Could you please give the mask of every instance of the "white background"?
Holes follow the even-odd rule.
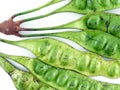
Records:
[[[50,0],[1,0],[0,7],[0,22],[1,22],[8,19],[8,18],[14,14],[22,11],[31,9],[39,6],[44,4]],[[46,18],[39,20],[34,21],[22,24],[21,26],[24,27],[42,27],[58,25],[69,21],[74,20],[82,16],[83,15],[72,13],[63,13],[55,15],[54,15],[47,18]],[[24,50],[20,48],[14,47],[7,44],[1,43],[0,44],[0,52],[2,52],[13,55],[15,54],[20,55],[30,56],[30,57],[34,56],[31,52]],[[12,81],[7,73],[5,73],[3,69],[0,68],[0,89],[3,90],[16,90],[12,82]],[[32,16],[34,16],[44,14],[50,11],[55,9],[55,7],[58,7],[64,4],[68,1],[70,0],[66,0],[66,2],[64,2],[55,6],[50,8],[42,9],[41,11],[33,13],[34,14],[30,14],[27,16],[26,15],[21,17],[16,18],[16,20],[23,19],[21,18],[26,18]],[[92,77],[92,78],[103,81],[111,83],[116,83],[120,84],[120,78],[118,79],[109,79],[105,77],[100,76],[98,77]],[[21,38],[13,36],[8,36],[1,33],[0,34],[0,38],[10,39],[15,40],[21,39]],[[120,14],[119,13],[120,9],[116,9],[114,10],[109,11],[111,12]],[[81,47],[77,46],[76,47],[81,50],[82,50]]]

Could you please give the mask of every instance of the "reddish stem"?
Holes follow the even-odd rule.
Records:
[[[18,21],[14,22],[12,16],[11,18],[1,23],[0,24],[0,32],[1,32],[8,35],[12,35],[21,36],[19,33],[19,31],[23,31],[24,29],[25,28],[21,28],[20,25],[22,22],[23,21]]]

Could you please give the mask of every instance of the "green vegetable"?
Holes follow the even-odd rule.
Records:
[[[8,62],[4,59],[0,57],[0,67],[1,67],[9,74],[13,81],[17,89],[18,90],[39,90],[37,89],[42,90],[56,90],[51,87],[45,84],[44,84],[34,77],[32,77],[34,76],[30,74],[30,73],[18,70]]]
[[[78,28],[81,29],[86,29],[99,30],[109,33],[115,36],[120,37],[120,21],[119,23],[120,19],[120,16],[115,14],[105,13],[99,12],[101,13],[92,13],[82,17],[79,21],[78,19],[79,23],[79,24]],[[74,24],[76,21],[72,24],[76,25]]]
[[[106,57],[113,59],[119,60],[120,58],[120,54],[119,50],[120,46],[119,48],[120,44],[119,41],[120,39],[114,36],[104,32],[100,31],[88,30],[84,30],[86,31],[80,31],[76,32],[70,31],[72,32],[65,32],[53,34],[47,34],[47,35],[60,37],[72,40],[73,41],[80,45],[86,49],[90,51]]]
[[[69,23],[53,27],[49,27],[36,29],[37,30],[49,30],[64,29],[78,29],[83,30],[83,31],[87,29],[92,30],[99,30],[110,34],[115,36],[120,37],[120,21],[119,23],[120,19],[120,15],[113,14],[109,13],[98,12],[94,13],[91,13],[80,18],[76,20]],[[34,36],[34,34],[28,34],[26,35],[22,35],[25,36]]]
[[[99,0],[71,0],[69,3],[64,6],[60,8],[55,10],[56,11],[51,12],[48,14],[47,15],[47,16],[57,12],[69,12],[67,11],[71,12],[80,13],[86,14],[90,12],[100,11],[111,10],[109,9],[119,8],[120,6],[120,0],[103,0],[105,1]],[[15,14],[14,16],[17,16],[22,15],[36,11],[41,9],[42,8],[52,5],[59,2],[61,2],[64,0],[50,0],[52,1],[46,4],[41,7],[40,7],[30,10]],[[42,18],[44,16],[43,14]]]
[[[86,14],[92,12],[110,10],[110,9],[119,8],[120,6],[120,0],[114,0],[116,1],[110,0],[103,0],[105,1],[99,0],[72,0],[64,6],[58,9],[55,9],[57,10],[51,12],[47,14],[41,15],[43,16],[38,16],[25,19],[21,21],[21,23],[37,19],[45,17],[56,13],[63,12],[70,12]],[[30,10],[18,13],[14,15],[13,14],[13,18],[18,16],[33,12],[39,10],[43,8],[54,4],[60,2],[64,1],[62,0],[50,0],[52,1],[40,7]],[[24,28],[24,30],[29,30],[31,29]]]
[[[70,70],[58,68],[48,65],[42,62],[36,58],[30,58],[18,56],[12,56],[0,53],[0,54],[2,57],[11,59],[23,65],[36,77],[43,82],[59,90],[120,90],[120,85],[107,83],[97,81],[90,79],[90,78],[83,75]]]
[[[62,2],[62,0],[51,0],[53,1],[49,2],[46,4],[37,8],[30,10],[18,13],[14,15],[9,19],[1,23],[0,24],[0,32],[4,33],[5,34],[9,35],[24,36],[19,33],[21,31],[41,30],[51,29],[49,28],[23,28],[20,26],[22,23],[38,19],[51,15],[56,13],[63,12],[68,12],[81,13],[86,14],[91,12],[102,11],[108,10],[111,9],[120,7],[120,0],[114,0],[116,1],[110,0],[103,0],[105,1],[101,0],[72,0],[69,2],[64,6],[60,8],[46,14],[44,14],[40,16],[39,15],[34,17],[27,18],[22,20],[15,21],[13,20],[15,17],[30,13],[41,9],[43,8],[59,2]],[[92,28],[96,29],[95,28],[97,27],[105,28],[109,25],[109,21],[108,21],[105,23],[106,25],[105,27],[100,25],[101,26],[97,26],[101,20],[99,20],[99,17],[90,17],[90,21],[89,19],[87,25],[89,25],[91,26],[89,27],[89,29]],[[77,21],[73,22],[71,22],[71,23],[56,27],[57,28],[78,28],[82,29],[82,27],[84,27],[81,23],[81,21],[83,20],[79,21],[79,18]],[[116,33],[116,31],[119,31],[119,26],[113,25],[112,26],[110,29],[110,33],[115,33]],[[107,19],[109,20],[110,19],[105,17],[108,17],[104,15],[105,20]],[[97,24],[94,20],[94,19],[96,20],[97,18]],[[115,27],[116,29],[115,32],[113,30]],[[54,27],[50,28],[53,29],[54,29]],[[82,22],[82,23],[86,23],[84,22]],[[104,24],[104,23],[105,22],[101,23]],[[98,29],[101,30],[100,28]],[[92,23],[91,22],[92,19]],[[95,27],[94,25],[95,23]],[[93,24],[91,25],[90,24]]]
[[[120,69],[119,62],[118,60],[108,61],[105,60],[99,56],[93,53],[89,52],[87,52],[79,51],[75,49],[64,43],[54,39],[49,39],[46,38],[42,39],[31,39],[18,41],[14,41],[0,40],[2,41],[11,44],[19,46],[25,48],[29,50],[41,60],[46,63],[50,65],[62,68],[74,70],[85,75],[93,76],[99,75],[103,75],[111,78],[115,78],[120,77]],[[68,34],[76,38],[76,40],[81,40],[81,39],[78,32],[77,31],[76,34],[78,33],[78,35],[74,36],[75,32],[70,33],[69,31],[70,34]],[[63,34],[67,37],[67,33]],[[81,38],[84,39],[85,39],[85,36]],[[93,42],[89,40],[89,43],[90,43]],[[113,67],[114,64],[117,67]],[[84,35],[85,31],[83,34]],[[60,35],[62,34],[57,34]],[[87,42],[88,44],[88,41],[86,41]],[[104,34],[103,36],[105,36]],[[101,41],[101,38],[100,39]]]

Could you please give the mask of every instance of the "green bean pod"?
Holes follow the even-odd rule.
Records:
[[[70,70],[64,69],[59,68],[48,65],[42,62],[36,58],[30,58],[18,56],[12,56],[0,53],[0,54],[2,57],[12,59],[12,60],[17,62],[23,65],[36,77],[43,82],[59,90],[120,90],[120,85],[116,84],[105,83],[103,82],[96,81],[92,79],[91,79],[88,77]]]
[[[83,31],[87,29],[92,30],[98,30],[108,33],[112,35],[120,38],[120,21],[119,23],[120,19],[120,15],[108,13],[100,12],[94,12],[96,13],[91,13],[84,16],[74,21],[70,22],[69,23],[57,26],[50,27],[40,28],[35,30],[49,30],[64,29],[76,29],[83,30]],[[29,34],[27,35],[22,35],[25,36],[34,36],[34,34]],[[36,35],[37,37],[37,34]]]
[[[41,82],[30,74],[30,73],[18,70],[8,62],[4,59],[0,57],[0,67],[2,67],[10,76],[13,81],[15,86],[17,90],[55,90],[55,89]]]
[[[74,70],[85,75],[91,76],[95,76],[102,75],[107,77],[114,78],[120,77],[120,68],[119,61],[115,60],[108,61],[104,60],[103,59],[102,57],[90,52],[87,52],[79,51],[75,49],[64,43],[54,39],[49,39],[45,38],[43,39],[32,39],[17,41],[12,41],[0,40],[2,41],[11,44],[19,46],[25,48],[29,50],[41,60],[46,63],[50,65],[55,66],[62,68]],[[78,35],[77,34],[77,38],[80,39],[82,39],[78,37]],[[70,34],[68,35],[73,35],[74,33]],[[66,33],[65,35],[67,36]]]
[[[86,29],[99,30],[109,33],[115,36],[120,37],[120,21],[119,23],[120,19],[120,15],[112,14],[108,13],[104,13],[100,12],[98,13],[92,13],[82,17],[79,21],[80,26],[78,26],[82,29]]]
[[[58,9],[57,9],[54,11],[48,14],[50,15],[51,13],[60,12],[64,12],[68,11],[77,13],[81,13],[86,14],[90,12],[103,11],[112,9],[117,8],[119,8],[120,6],[120,0],[103,0],[105,1],[99,0],[71,0],[69,3],[62,7]],[[48,5],[44,5],[44,7],[51,5],[54,5],[52,4],[57,3],[61,1],[61,2],[64,0],[52,0]],[[39,11],[39,8],[38,9]]]
[[[73,2],[73,3],[71,7],[71,9],[72,9],[73,6],[73,10],[74,12],[74,9],[78,12],[82,11],[80,12],[85,14],[90,12],[103,11],[111,9],[118,8],[120,5],[120,0],[103,0],[105,1],[101,0],[72,0]],[[71,11],[72,11],[72,10],[69,10]],[[64,8],[63,9],[64,11]],[[77,11],[78,10],[80,11]]]
[[[54,11],[48,13],[40,16],[31,17],[24,20],[21,22],[25,22],[41,18],[57,13],[64,12],[71,12],[83,14],[87,14],[91,12],[95,12],[109,10],[116,8],[119,8],[120,6],[120,0],[103,0],[105,1],[99,0],[72,0],[70,1],[65,5],[64,6],[59,8]],[[51,0],[51,2],[49,2],[46,4],[37,8],[30,10],[18,13],[12,16],[14,17],[26,14],[37,11],[45,7],[58,3],[64,1],[62,0]]]
[[[72,32],[74,31],[69,32],[65,32],[52,34],[48,34],[48,35],[60,37],[72,40],[73,41],[80,45],[86,49],[92,52],[96,53],[105,57],[113,59],[120,60],[120,54],[119,50],[120,46],[120,39],[114,36],[104,32],[97,30],[99,31],[89,30],[84,30],[86,31],[82,31]]]

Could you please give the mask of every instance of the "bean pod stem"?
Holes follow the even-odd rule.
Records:
[[[20,27],[21,24],[27,21],[29,21],[40,18],[44,17],[44,15],[40,16],[32,17],[34,18],[29,18],[17,21],[14,21],[14,18],[18,16],[24,15],[25,14],[29,14],[29,13],[37,11],[43,8],[52,4],[54,4],[59,2],[62,0],[53,0],[51,1],[46,4],[42,6],[38,7],[37,8],[22,12],[15,14],[9,18],[9,19],[4,21],[1,23],[0,24],[0,32],[1,32],[8,35],[12,35],[21,36],[19,37],[23,36],[19,34],[19,31],[29,30],[26,28],[24,28]]]

